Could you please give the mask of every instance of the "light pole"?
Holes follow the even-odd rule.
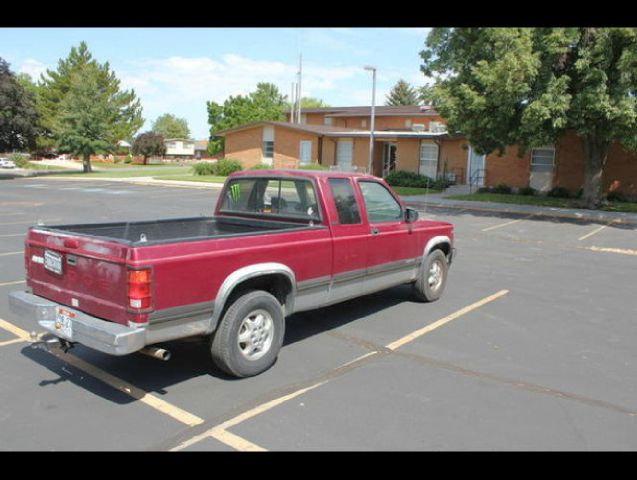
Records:
[[[368,173],[373,175],[372,166],[373,159],[374,139],[374,132],[375,110],[375,100],[376,78],[376,68],[372,66],[365,66],[364,69],[372,72],[372,78],[373,82],[372,89],[371,119],[370,132],[369,155],[368,162]]]

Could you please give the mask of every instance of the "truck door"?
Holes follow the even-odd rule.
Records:
[[[413,279],[418,267],[419,258],[422,253],[417,252],[418,244],[412,226],[404,221],[403,209],[400,203],[382,183],[371,180],[360,180],[358,184],[362,195],[367,221],[367,230],[369,242],[367,246],[367,271],[364,287],[364,293],[378,291]]]
[[[363,284],[366,273],[369,230],[368,225],[364,221],[359,205],[360,199],[357,195],[351,178],[329,178],[328,183],[328,195],[332,197],[326,201],[330,210],[331,228],[333,237],[332,282],[328,298],[329,304],[361,295],[363,291]]]

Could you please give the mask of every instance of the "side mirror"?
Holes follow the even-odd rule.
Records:
[[[406,208],[405,211],[404,216],[406,224],[407,223],[412,223],[418,220],[419,216],[418,212],[414,209],[410,208]]]

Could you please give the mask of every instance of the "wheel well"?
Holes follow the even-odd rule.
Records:
[[[290,294],[292,293],[292,285],[288,277],[283,274],[274,273],[262,275],[244,280],[235,286],[229,295],[225,304],[227,306],[234,302],[234,300],[248,291],[257,290],[262,290],[268,292],[276,298],[283,307],[288,303]]]
[[[435,250],[440,250],[448,257],[449,254],[451,250],[450,244],[446,242],[442,242],[437,244],[432,247],[429,253],[433,252]]]

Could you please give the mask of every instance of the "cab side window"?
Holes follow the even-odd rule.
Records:
[[[384,186],[379,183],[371,181],[360,181],[359,184],[365,204],[369,223],[375,223],[391,221],[397,221],[402,219],[402,210],[401,206]]]

